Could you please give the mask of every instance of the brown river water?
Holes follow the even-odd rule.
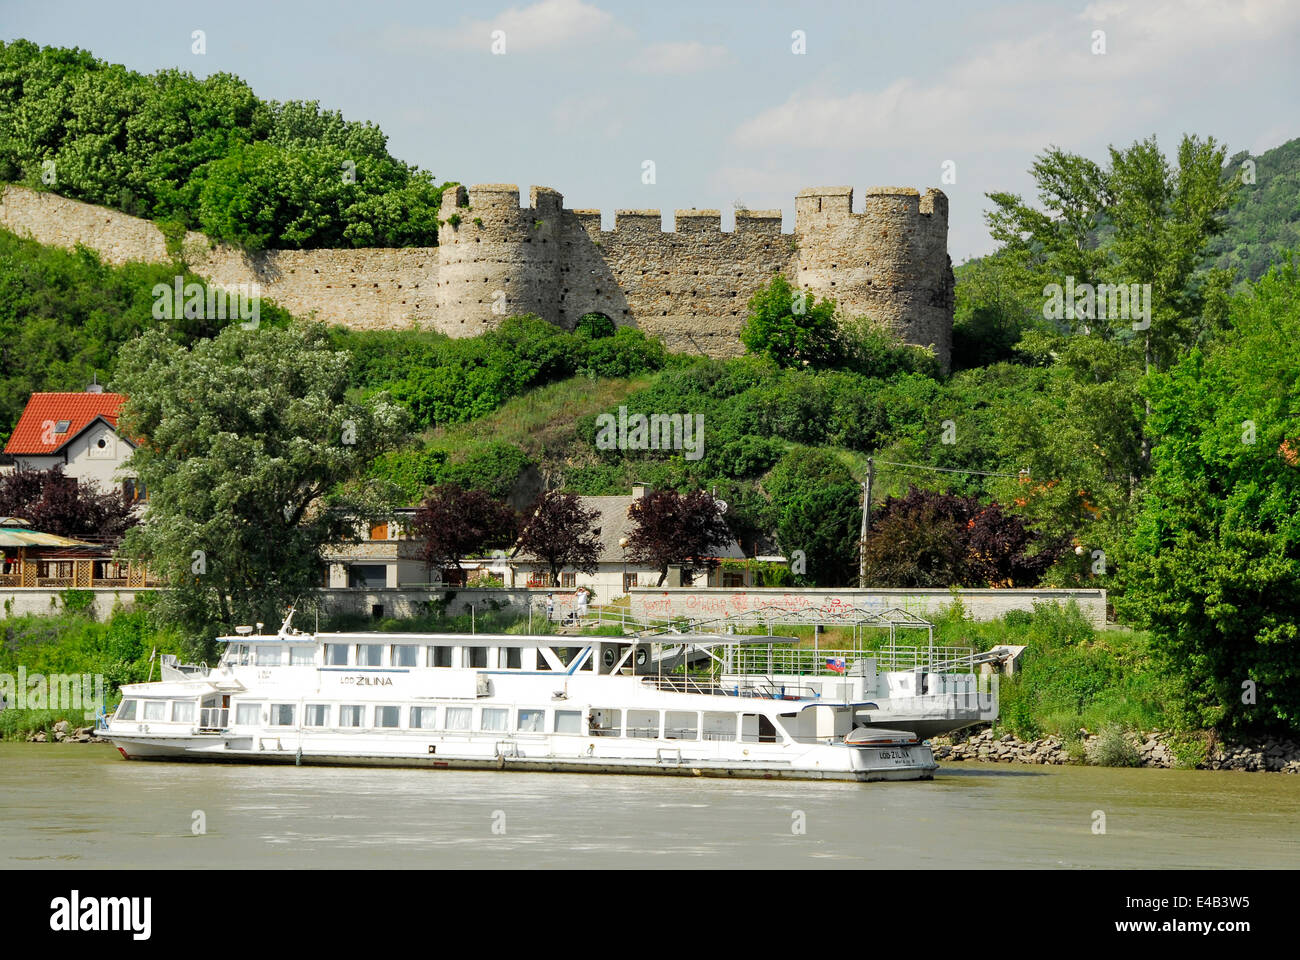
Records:
[[[1300,866],[1300,777],[1279,774],[978,764],[945,764],[932,782],[856,784],[631,776],[128,762],[106,745],[0,743],[0,868],[544,868],[841,867],[904,868],[1292,868]]]

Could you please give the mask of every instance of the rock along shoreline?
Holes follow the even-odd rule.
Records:
[[[996,735],[988,728],[964,738],[935,737],[931,741],[936,760],[943,762],[981,762],[1056,765],[1087,765],[1101,745],[1101,735],[1081,730],[1077,744],[1082,746],[1083,758],[1079,758],[1078,746],[1072,756],[1068,742],[1054,735],[1025,742],[1010,734]],[[1194,766],[1199,769],[1300,774],[1300,742],[1269,736],[1235,742],[1212,743],[1204,760]],[[1108,765],[1174,769],[1177,765],[1170,734],[1160,731],[1153,731],[1144,735],[1124,734],[1125,739],[1132,751],[1127,758],[1132,762]]]

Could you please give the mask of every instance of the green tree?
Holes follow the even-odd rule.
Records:
[[[330,349],[320,325],[297,324],[284,330],[228,328],[214,339],[200,341],[187,350],[153,330],[122,348],[114,385],[129,397],[120,417],[124,431],[142,440],[130,463],[151,494],[143,524],[130,532],[124,552],[145,560],[169,585],[157,608],[162,619],[184,625],[194,637],[209,634],[217,626],[260,620],[273,623],[288,605],[322,584],[321,546],[354,538],[358,524],[383,519],[392,507],[386,491],[373,484],[345,484],[404,435],[404,413],[381,395],[362,402],[347,399],[349,356]]]
[[[1300,429],[1297,386],[1300,381],[1300,260],[1294,259],[1232,299],[1229,330],[1221,342],[1196,350],[1150,384],[1154,471],[1133,538],[1121,610],[1152,630],[1152,644],[1179,677],[1189,719],[1197,725],[1236,727],[1295,727],[1300,721],[1300,606]]]
[[[833,366],[841,357],[841,346],[838,327],[835,318],[836,302],[828,299],[819,301],[805,291],[794,291],[786,277],[778,274],[765,286],[756,291],[748,302],[746,320],[740,335],[741,341],[750,353],[768,355],[782,366]]]
[[[794,562],[799,551],[807,564],[802,580],[821,586],[848,585],[857,579],[861,508],[860,487],[844,465],[830,453],[822,450],[796,449],[783,456],[762,483],[771,500],[778,542],[787,558]]]

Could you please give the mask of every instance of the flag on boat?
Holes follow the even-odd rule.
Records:
[[[826,666],[832,671],[838,673],[844,673],[846,669],[846,662],[845,658],[835,657],[826,659]]]

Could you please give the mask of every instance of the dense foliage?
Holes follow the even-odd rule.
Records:
[[[501,548],[509,545],[516,533],[518,518],[508,505],[479,489],[466,490],[453,483],[438,485],[430,490],[415,514],[413,532],[420,542],[420,555],[427,567],[437,570],[452,568],[463,570],[461,560],[473,556],[482,556],[489,546]]]
[[[601,541],[595,524],[599,517],[599,511],[585,508],[576,494],[545,490],[538,498],[525,520],[517,551],[519,555],[533,558],[539,569],[548,573],[552,584],[558,583],[560,573],[566,567],[589,574],[595,572],[599,558]]]
[[[894,587],[947,587],[955,585],[974,587],[1022,587],[1035,585],[1069,545],[1060,540],[1048,544],[1018,516],[1008,514],[998,503],[982,504],[976,497],[963,497],[912,487],[905,496],[887,498],[872,514],[872,525],[865,542],[864,558],[868,583]]]
[[[219,625],[278,620],[286,607],[323,583],[322,546],[356,538],[355,524],[387,517],[392,505],[378,484],[348,489],[340,486],[403,436],[404,413],[381,395],[363,402],[347,399],[349,356],[331,349],[320,326],[297,324],[286,330],[228,328],[214,339],[199,341],[189,351],[153,331],[122,347],[115,385],[129,397],[119,418],[124,430],[142,441],[130,464],[151,493],[144,522],[127,536],[128,553],[147,560],[172,588],[162,595],[158,612],[201,636]]]
[[[133,264],[117,267],[106,266],[89,250],[68,251],[39,244],[0,229],[0,437],[7,437],[33,391],[82,391],[97,375],[99,383],[108,383],[115,368],[118,348],[147,329],[160,329],[178,343],[189,344],[198,338],[211,336],[234,320],[186,319],[154,320],[152,290],[157,283],[172,285],[178,272],[176,266]],[[267,301],[259,303],[261,325],[281,326],[287,322],[287,314]],[[185,273],[183,282],[204,284],[203,279]]]
[[[202,80],[176,69],[146,75],[98,60],[85,51],[39,46],[23,39],[0,45],[0,178],[206,233],[209,237],[251,249],[434,245],[441,192],[431,175],[390,156],[385,135],[372,124],[347,121],[336,111],[321,110],[316,102],[263,102],[240,78],[221,72]]]
[[[662,585],[672,564],[683,565],[684,583],[695,570],[712,570],[717,564],[717,559],[732,538],[717,502],[708,490],[696,490],[683,495],[673,491],[652,491],[633,501],[627,513],[634,526],[628,538],[627,556],[630,561],[658,568],[660,575],[658,583]]]
[[[1276,268],[1232,303],[1229,332],[1205,350],[1196,350],[1150,385],[1155,469],[1133,539],[1132,552],[1144,560],[1129,567],[1124,610],[1153,631],[1153,643],[1183,675],[1183,697],[1196,721],[1207,725],[1300,725],[1300,604],[1300,360],[1300,261]]]
[[[0,516],[22,518],[31,529],[66,537],[104,543],[116,543],[136,522],[132,506],[121,489],[104,490],[94,483],[63,475],[62,467],[57,465],[47,470],[18,469],[0,476]]]

